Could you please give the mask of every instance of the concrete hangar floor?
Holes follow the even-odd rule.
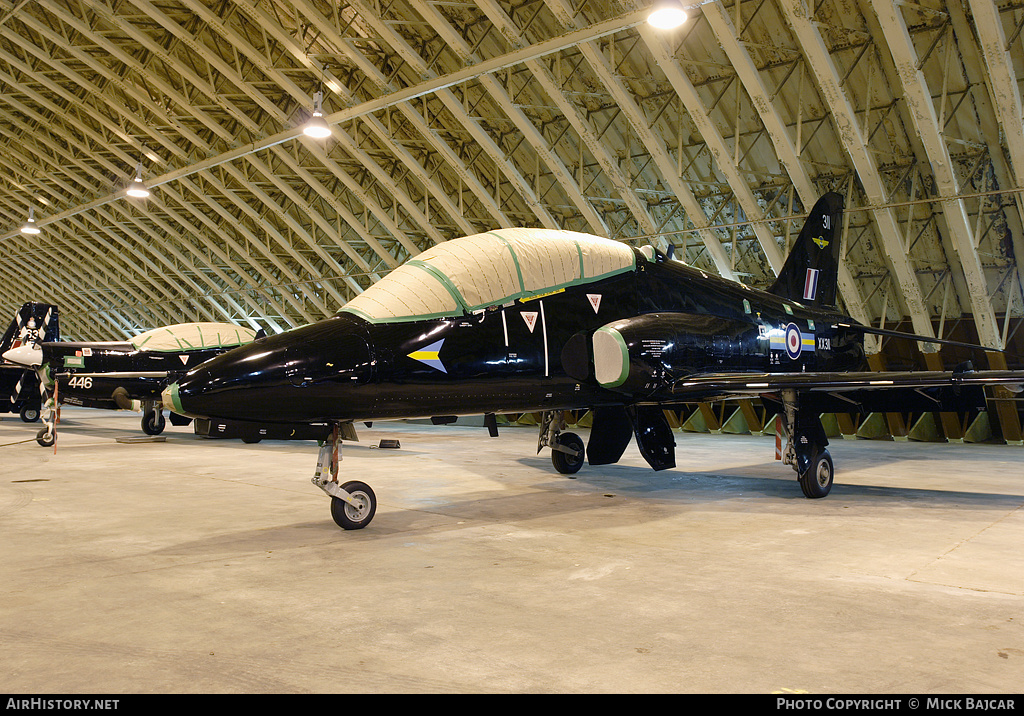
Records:
[[[123,444],[116,437],[141,435],[136,414],[65,409],[56,452],[30,441],[38,427],[5,417],[0,430],[0,660],[8,693],[507,693],[1019,693],[1024,674],[1024,448],[1014,446],[833,440],[837,479],[830,497],[805,500],[790,469],[775,462],[772,437],[679,434],[677,470],[654,473],[632,446],[621,465],[586,467],[572,480],[553,472],[547,451],[536,455],[536,428],[504,428],[496,439],[479,427],[376,423],[345,446],[342,470],[372,485],[380,502],[375,520],[363,531],[344,532],[330,519],[328,497],[309,483],[316,461],[316,443],[202,439],[185,427],[167,427],[166,442]],[[375,448],[382,438],[400,440],[400,449]]]

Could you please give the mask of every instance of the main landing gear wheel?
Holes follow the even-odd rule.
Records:
[[[355,504],[350,503],[338,497],[331,496],[331,514],[336,524],[346,530],[352,530],[361,529],[370,523],[375,513],[376,507],[376,498],[372,489],[363,482],[354,481],[342,484],[341,489],[349,493]]]
[[[827,449],[815,451],[808,462],[807,470],[798,475],[798,480],[804,495],[808,498],[822,498],[829,494],[833,484],[834,470],[832,459]]]
[[[37,422],[40,418],[40,408],[26,406],[21,409],[20,414],[21,420],[27,423],[32,423]]]
[[[42,429],[37,433],[36,440],[38,444],[44,447],[50,447],[54,445],[56,440],[56,433],[51,431],[48,427]]]
[[[557,436],[551,454],[552,464],[560,474],[574,474],[580,470],[584,462],[585,455],[584,444],[581,438],[573,433],[562,433]],[[559,448],[566,448],[575,452],[575,456]]]

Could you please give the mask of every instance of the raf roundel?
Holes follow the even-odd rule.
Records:
[[[799,359],[802,349],[802,338],[800,330],[794,323],[789,323],[785,330],[785,347],[788,357],[793,360]]]

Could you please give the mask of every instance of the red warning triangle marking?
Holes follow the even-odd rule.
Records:
[[[539,313],[537,312],[521,312],[521,315],[525,322],[528,328],[531,333],[534,331]]]
[[[587,294],[587,297],[590,303],[596,314],[598,313],[601,301],[602,295],[600,294]]]

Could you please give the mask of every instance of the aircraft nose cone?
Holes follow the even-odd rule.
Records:
[[[212,417],[209,413],[210,401],[202,399],[209,384],[208,376],[202,373],[196,375],[198,369],[194,369],[177,381],[167,386],[161,393],[162,406],[172,412],[194,418],[201,417]]]
[[[363,397],[362,390],[370,379],[372,364],[369,347],[363,336],[365,328],[355,319],[335,317],[315,324],[263,339],[220,355],[195,367],[162,392],[163,404],[174,412],[192,417],[257,422],[290,423],[311,423],[340,417],[337,413]]]
[[[173,412],[190,417],[245,419],[233,413],[245,413],[244,409],[236,408],[237,391],[232,389],[242,385],[254,385],[260,383],[258,370],[254,376],[245,363],[252,360],[251,345],[229,351],[191,369],[176,382],[166,387],[161,393],[162,405]],[[209,366],[212,362],[213,371]]]
[[[3,353],[2,358],[6,361],[20,365],[33,367],[41,365],[42,361],[42,350],[37,346],[33,344],[25,344],[7,351]]]

